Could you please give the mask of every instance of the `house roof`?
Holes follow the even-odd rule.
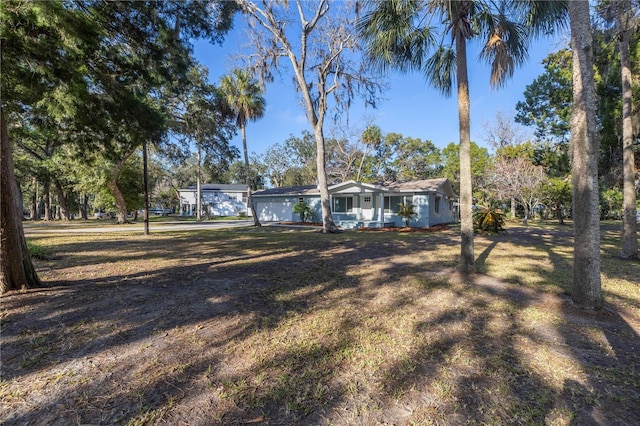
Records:
[[[366,183],[360,182],[353,180],[343,182],[339,183],[329,186],[329,191],[337,191],[344,188],[353,187],[357,187],[360,189],[368,189],[374,191],[385,191],[384,185],[379,183]]]
[[[373,192],[434,192],[439,191],[453,198],[457,197],[448,179],[444,178],[413,181],[404,181],[384,183],[363,183],[350,180],[329,186],[329,191],[333,193],[352,187],[357,188],[362,192],[363,189]],[[253,195],[257,197],[266,196],[288,196],[311,195],[318,195],[319,191],[316,185],[309,185],[305,186],[284,187],[267,189],[255,192]]]
[[[414,181],[405,181],[391,182],[383,185],[390,191],[407,192],[425,192],[429,191],[434,192],[439,190],[449,196],[456,197],[456,195],[448,179],[444,178],[440,178],[438,179],[430,179]]]
[[[283,187],[266,189],[258,191],[252,194],[255,197],[266,196],[283,195],[315,195],[320,193],[316,185],[307,185],[303,186]]]
[[[243,184],[225,184],[209,183],[201,184],[201,190],[204,191],[206,190],[211,191],[234,192],[246,192],[247,186]],[[178,190],[181,191],[196,191],[196,185],[191,185],[186,188]]]

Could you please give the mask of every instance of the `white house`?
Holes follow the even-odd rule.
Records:
[[[243,214],[248,214],[247,203],[247,186],[240,184],[201,184],[201,198],[203,213],[212,216],[231,216]],[[183,189],[179,189],[180,205],[180,215],[196,215],[197,209],[197,187],[194,185]]]
[[[448,179],[425,180],[384,183],[360,183],[352,180],[330,186],[329,190],[333,217],[336,224],[345,228],[397,226],[404,226],[404,219],[397,214],[401,205],[413,204],[418,215],[411,221],[410,226],[419,227],[427,227],[456,221],[457,196],[454,192]],[[256,211],[261,221],[299,221],[298,215],[292,212],[293,205],[300,201],[308,203],[314,212],[317,221],[321,221],[320,193],[316,186],[297,186],[299,187],[275,188],[258,191],[253,194]]]

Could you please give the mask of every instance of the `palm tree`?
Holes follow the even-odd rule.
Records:
[[[622,89],[622,110],[623,160],[624,196],[623,207],[624,213],[623,217],[622,258],[638,259],[637,220],[635,185],[635,159],[633,143],[633,134],[632,79],[629,40],[632,28],[631,29],[632,3],[628,0],[619,0],[614,2],[615,24],[619,46],[621,65]]]
[[[594,78],[592,40],[589,3],[585,1],[570,1],[568,7],[570,19],[573,60],[573,103],[571,123],[572,171],[574,222],[574,252],[572,286],[571,296],[574,303],[582,308],[597,309],[602,307],[600,264],[600,231],[599,208],[598,166],[599,138],[596,119],[596,98]]]
[[[396,69],[404,72],[416,70],[424,72],[428,81],[445,95],[450,95],[454,77],[457,83],[459,123],[461,248],[459,268],[464,274],[475,271],[474,260],[470,144],[470,115],[467,64],[467,41],[475,37],[483,37],[484,44],[480,57],[491,65],[490,84],[495,87],[502,86],[513,73],[516,66],[522,64],[527,56],[528,36],[552,29],[554,24],[565,12],[565,2],[537,2],[531,1],[509,2],[495,2],[479,0],[396,0],[380,1],[370,0],[366,7],[367,11],[358,26],[359,33],[365,44],[372,64],[383,70]],[[450,35],[451,43],[446,42],[445,35]]]
[[[409,227],[411,220],[418,215],[413,204],[409,203],[407,204],[399,204],[399,209],[397,215],[403,218],[405,222],[406,227]]]
[[[253,199],[251,192],[251,176],[246,137],[246,125],[248,120],[256,120],[264,115],[266,103],[259,85],[255,79],[252,79],[248,71],[236,69],[230,74],[223,77],[220,84],[220,88],[223,93],[230,108],[236,116],[236,124],[241,130],[245,167],[245,172],[248,195],[248,203],[250,207],[254,221],[254,226],[261,226],[257,213],[254,208]]]

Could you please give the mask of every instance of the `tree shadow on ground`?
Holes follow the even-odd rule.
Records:
[[[573,240],[572,229],[563,230],[515,229],[519,236],[509,240],[517,246],[513,251],[525,251],[525,247],[534,247],[545,255],[551,264],[551,268],[525,269],[525,273],[538,275],[548,287],[555,287],[559,298],[549,302],[558,304],[560,316],[554,322],[554,336],[565,349],[563,356],[572,361],[579,374],[574,377],[563,377],[562,390],[554,393],[553,406],[548,417],[554,421],[554,416],[563,414],[571,420],[571,424],[640,424],[640,339],[638,328],[639,297],[624,297],[616,286],[620,280],[631,284],[640,280],[640,263],[618,259],[620,233],[604,225],[601,246],[604,307],[601,311],[589,311],[576,308],[570,300],[572,261],[571,257]],[[543,334],[549,334],[549,330],[542,330]]]
[[[172,235],[143,244],[131,239],[104,242],[118,273],[47,282],[52,287],[3,298],[3,402],[2,417],[6,424],[66,424],[70,422],[104,424],[148,423],[237,424],[254,420],[268,424],[483,423],[544,423],[554,420],[595,421],[602,398],[591,391],[602,389],[601,379],[618,392],[610,397],[628,401],[633,383],[625,384],[606,369],[612,367],[633,381],[637,376],[637,359],[627,350],[639,340],[633,329],[612,315],[588,326],[605,330],[606,339],[586,333],[577,337],[572,334],[573,317],[585,318],[567,307],[565,299],[482,275],[462,277],[452,271],[456,256],[440,254],[458,245],[455,234],[402,236],[342,234],[327,236],[313,232],[260,230]],[[105,255],[89,242],[64,245],[69,267],[81,252],[80,264],[87,269]],[[582,355],[594,350],[600,360],[603,341],[610,341],[617,361],[601,370],[585,362]],[[487,267],[503,240],[488,240],[478,263]],[[558,242],[541,233],[540,248],[551,256]],[[138,254],[120,262],[111,252],[134,253],[146,249],[150,257]],[[611,413],[633,420],[633,413],[613,409]],[[537,318],[547,314],[560,316],[558,321]],[[570,371],[576,364],[585,367],[578,375]],[[554,263],[553,268],[566,268],[565,263]],[[145,267],[135,263],[152,259]],[[530,270],[544,278],[545,271]],[[510,235],[517,245],[519,234]],[[607,422],[616,419],[603,413]]]

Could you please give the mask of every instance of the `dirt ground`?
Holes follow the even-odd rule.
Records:
[[[48,258],[35,261],[45,287],[2,296],[0,420],[4,425],[141,424],[199,425],[226,424],[300,425],[503,424],[575,424],[640,425],[640,264],[617,260],[605,231],[603,246],[603,286],[607,303],[601,312],[584,312],[574,307],[569,298],[571,233],[568,228],[546,229],[513,227],[505,235],[476,237],[478,275],[461,276],[454,271],[460,242],[456,231],[396,234],[347,232],[326,236],[315,230],[264,227],[235,230],[164,233],[145,238],[140,235],[40,235],[29,239],[48,248]]]

